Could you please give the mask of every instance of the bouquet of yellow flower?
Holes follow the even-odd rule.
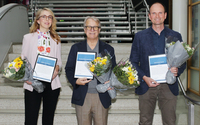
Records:
[[[100,76],[104,73],[108,72],[109,69],[111,65],[110,64],[110,60],[111,62],[110,57],[109,55],[106,56],[102,57],[98,57],[96,58],[92,61],[88,63],[89,68],[92,73],[96,74],[96,76]]]
[[[129,61],[121,61],[117,64],[118,65],[114,67],[113,71],[113,75],[115,75],[119,83],[115,84],[116,83],[111,84],[116,88],[120,88],[119,89],[123,88],[127,88],[128,90],[128,88],[137,87],[140,85],[138,79],[137,71],[136,70]]]
[[[137,72],[135,68],[133,68],[131,63],[129,61],[125,61],[121,60],[114,68],[111,74],[110,81],[109,83],[105,84],[101,84],[97,85],[97,91],[103,93],[107,91],[108,87],[113,87],[117,90],[126,90],[131,88],[135,88],[139,86],[140,84],[138,78]],[[116,97],[116,93],[114,89],[111,93],[110,91],[109,94],[112,99]]]
[[[42,83],[40,81],[36,80],[33,79],[33,70],[31,66],[31,65],[27,59],[28,58],[23,59],[20,57],[22,56],[18,57],[11,62],[9,62],[7,67],[5,68],[3,72],[3,76],[11,80],[15,81],[19,81],[26,82],[24,81],[29,81],[33,84],[31,84],[34,89],[39,93],[43,92],[44,91],[44,87]]]
[[[3,76],[11,80],[17,81],[18,80],[23,78],[25,74],[25,67],[26,63],[25,61],[20,58],[22,57],[19,57],[13,60],[13,61],[8,63],[8,66],[4,69]]]
[[[105,52],[100,53],[97,58],[96,58],[92,61],[88,63],[88,67],[89,69],[98,80],[102,83],[104,83],[109,80],[111,72],[111,70],[110,70],[112,66],[111,58],[112,58],[108,52],[107,51],[103,51]]]

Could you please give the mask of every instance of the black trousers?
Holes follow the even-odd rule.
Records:
[[[57,90],[52,90],[51,87],[51,83],[43,83],[45,86],[44,92],[40,93],[36,92],[38,91],[33,90],[33,92],[29,91],[30,90],[25,90],[25,96],[24,94],[25,104],[25,125],[37,125],[38,118],[41,102],[42,100],[43,102],[42,121],[42,125],[53,125],[54,118],[54,114],[56,109],[56,104],[57,106],[58,99],[60,92],[60,88],[56,89]]]

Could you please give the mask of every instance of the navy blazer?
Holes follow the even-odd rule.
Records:
[[[75,68],[76,62],[77,52],[87,52],[87,41],[82,41],[84,42],[81,42],[74,44],[71,48],[68,58],[65,68],[66,75],[69,81],[73,87],[73,91],[72,98],[71,102],[74,104],[82,106],[84,102],[86,94],[87,94],[88,87],[88,83],[84,85],[77,85],[76,82],[77,78],[74,78]],[[99,53],[106,49],[110,54],[112,57],[112,68],[116,65],[116,61],[114,52],[114,48],[108,44],[104,42],[100,41],[99,42]],[[109,92],[104,92],[106,93],[99,93],[99,97],[101,102],[104,107],[105,108],[109,108],[109,107],[111,104],[111,99],[108,93]],[[97,84],[100,84],[99,80]]]
[[[133,66],[135,66],[137,71],[138,71],[138,74],[140,82],[140,86],[137,88],[136,89],[136,94],[142,95],[142,94],[146,93],[149,88],[148,86],[143,79],[143,77],[144,75],[148,77],[150,77],[149,67],[149,63],[148,56],[151,55],[156,55],[156,54],[153,42],[152,31],[151,27],[149,28],[144,30],[140,32],[136,33],[132,44],[131,52],[130,56],[130,60]],[[170,36],[175,37],[179,40],[182,41],[182,39],[181,34],[170,29],[166,27],[165,28],[165,37],[166,37]],[[168,85],[171,91],[174,95],[178,95],[179,91],[178,86],[178,82],[176,79],[176,82],[174,84],[170,85]],[[178,69],[178,77],[183,72],[186,67],[186,63],[185,63],[180,67]]]

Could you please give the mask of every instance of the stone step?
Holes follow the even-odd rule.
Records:
[[[123,53],[130,54],[131,48],[132,43],[109,43],[109,45],[111,45],[115,50],[115,51],[116,57],[118,53]],[[61,43],[62,56],[63,55],[65,55],[69,53],[71,46],[75,43]],[[14,44],[12,48],[13,49],[13,53],[18,54],[20,54],[22,50],[21,51],[22,47],[22,44]]]
[[[63,25],[67,26],[70,25],[68,26],[75,25],[83,25],[84,24],[83,20],[81,21],[72,21],[62,22],[58,22],[56,23],[59,28],[60,25],[64,26]],[[108,25],[112,24],[119,25],[127,25],[130,23],[127,21],[111,21],[113,22],[109,21],[103,21],[102,19],[101,24],[102,25]],[[145,22],[143,22],[141,23],[145,24]]]
[[[63,9],[59,8],[60,9],[51,9],[54,13],[62,11],[60,12],[72,12],[70,11],[77,12],[86,12],[90,11],[91,13],[91,11],[106,12],[114,12],[112,11],[117,12],[123,12],[124,10],[124,8],[80,8],[72,9],[68,8],[67,10],[67,8]],[[32,13],[30,10],[28,14],[31,15]]]
[[[131,45],[133,44],[129,43],[121,43],[117,44],[115,43],[111,43],[113,44],[109,44],[114,47],[115,51],[116,59],[117,62],[123,58],[125,59],[129,58],[131,49]],[[69,53],[71,46],[75,43],[62,43],[62,49],[61,47],[62,55],[63,66],[65,66],[66,60],[67,62],[68,54]],[[12,61],[13,60],[17,57],[21,55],[20,52],[21,54],[22,45],[20,44],[16,44],[18,45],[13,45],[13,53],[10,53],[8,56],[8,61]],[[7,62],[6,64],[5,62],[4,67],[7,66]]]
[[[80,13],[74,12],[67,13],[65,12],[60,13],[56,12],[58,13],[54,13],[56,17],[59,16],[63,16],[67,17],[72,16],[81,16],[79,15],[84,16],[105,16],[109,15],[124,16],[125,14],[125,12],[92,12],[94,13],[88,12],[83,12],[85,13],[78,12]]]
[[[126,26],[121,27],[123,26],[117,26],[115,27],[101,27],[101,31],[108,30],[112,30],[110,29],[117,30],[129,30],[129,28],[130,27]],[[61,30],[73,30],[74,31],[79,30],[83,31],[84,29],[83,25],[82,27],[57,27],[56,31],[57,29],[58,31]]]
[[[7,96],[11,96],[10,98],[14,97],[19,98],[19,97],[23,98],[24,92],[24,88],[23,90],[22,84],[20,87],[8,86],[2,85],[4,86],[0,86],[0,99],[2,98],[6,98],[6,94]],[[72,94],[72,90],[70,86],[66,85],[64,86],[63,84],[61,90],[60,95],[63,96],[71,96]],[[14,84],[8,83],[9,86],[9,84],[12,85]],[[14,96],[15,95],[17,96]]]
[[[124,116],[127,117],[131,118],[129,119],[127,119],[127,125],[131,125],[133,124],[133,119],[139,119],[139,111],[137,107],[137,104],[133,101],[127,101],[130,103],[125,103],[127,102],[123,100],[125,99],[117,99],[112,105],[109,111],[109,115],[108,120],[109,118],[109,124],[113,123],[112,124],[121,118],[124,118],[122,119],[115,124],[124,125],[126,125],[126,123],[124,122],[120,122],[125,120]],[[8,99],[3,100],[3,102],[1,98],[0,103],[1,101],[0,107],[1,105],[0,116],[2,116],[3,116],[3,119],[0,117],[0,125],[1,123],[4,125],[15,125],[14,122],[10,122],[13,121],[14,119],[18,119],[19,121],[23,121],[24,117],[23,101],[23,99],[14,99],[16,100],[10,99],[11,101]],[[64,118],[64,119],[68,118],[70,114],[70,116],[74,117],[74,121],[76,121],[75,112],[75,111],[72,104],[71,106],[69,99],[68,102],[66,98],[62,96],[62,103],[60,100],[58,103],[57,109],[55,115],[55,121],[57,124],[56,119],[61,116],[65,116],[66,118]],[[184,106],[184,99],[182,95],[179,95],[178,97],[177,112],[177,125],[187,125],[187,110]],[[155,125],[160,125],[161,123],[161,121],[160,112],[158,108],[156,108],[154,117],[154,121]],[[14,107],[17,109],[11,109],[13,108],[6,109],[4,106],[2,109],[2,105],[6,102],[8,102],[8,104],[6,104],[10,107]],[[121,109],[117,108],[116,109],[116,105],[120,105]],[[15,106],[10,106],[11,104],[15,104]],[[8,119],[12,117],[12,120],[8,120]],[[68,123],[62,122],[63,124],[67,124]],[[75,123],[70,123],[75,125],[77,124]],[[20,107],[17,107],[17,105],[20,105]],[[135,124],[137,124],[138,121],[134,123]],[[23,123],[20,123],[16,122],[16,123],[21,124]],[[4,118],[5,119],[7,119],[5,122]],[[65,107],[69,106],[68,107],[68,108]],[[128,117],[131,116],[133,117]],[[121,101],[121,105],[120,103]],[[159,114],[159,118],[158,116]]]
[[[124,1],[118,1],[120,0],[112,1],[107,0],[95,1],[91,0],[79,1],[69,1],[71,0],[66,1],[62,1],[58,0],[59,1],[39,1],[36,3],[41,4],[56,4],[60,3],[65,4],[70,4],[74,3],[78,4],[87,3],[89,4],[94,3],[124,3]]]
[[[84,21],[85,17],[85,16],[80,15],[77,17],[54,17],[58,20],[62,20],[73,21],[78,21],[76,20],[80,21]],[[123,16],[125,17],[116,17],[112,16],[114,17],[108,17],[110,16],[105,17],[101,16],[103,17],[98,17],[99,20],[127,20],[127,17]],[[32,17],[29,17],[29,19],[32,19]]]
[[[51,8],[51,7],[58,8],[56,7],[63,8],[61,7],[68,8],[85,8],[90,7],[88,8],[103,7],[107,7],[120,8],[124,7],[124,4],[58,4],[54,5],[56,4],[51,4],[43,5],[39,4],[41,5],[37,5],[37,8],[42,8],[46,7]]]
[[[131,46],[128,48],[120,50],[125,52],[123,53],[115,53],[116,58],[116,62],[120,61],[122,59],[126,60],[127,59],[130,57],[130,51],[126,51],[132,48],[131,47]],[[22,54],[16,53],[10,53],[8,56],[8,60],[9,62],[13,61],[13,60],[21,55]],[[65,66],[66,63],[68,58],[68,54],[64,55],[66,54],[62,54],[61,56],[62,60],[62,67]],[[5,62],[4,65],[5,68],[8,64],[8,62]],[[65,50],[69,52],[70,50],[71,49],[67,50]]]
[[[109,109],[108,113],[111,114],[139,114],[139,110],[135,109]],[[23,114],[25,113],[24,110],[25,109],[1,109],[0,112],[0,114]],[[70,109],[56,109],[55,114],[75,114],[75,109],[74,107]],[[155,114],[160,114],[160,112],[157,108],[155,111]],[[41,108],[39,112],[40,114],[42,113],[42,109]]]
[[[134,109],[138,110],[139,109],[138,104],[138,100],[136,99],[114,99],[116,100],[112,100],[112,105],[110,107],[111,111],[113,109],[123,109],[121,110],[128,109]],[[24,99],[0,99],[1,104],[0,105],[0,109],[24,109]],[[74,108],[71,103],[71,96],[68,98],[60,98],[57,105],[57,109],[70,109]]]
[[[0,99],[13,99],[17,98],[20,99],[24,98],[24,90],[22,85],[24,84],[22,83],[13,83],[15,82],[11,83],[0,84]],[[128,89],[130,90],[122,91],[117,91],[117,94],[116,99],[138,99],[138,95],[135,95],[134,89]],[[62,85],[60,94],[60,98],[63,99],[71,98],[72,92],[72,88],[71,84],[67,83],[61,83]],[[112,100],[115,101],[115,99]]]
[[[103,35],[130,35],[132,34],[128,31],[124,32],[119,32],[115,31],[113,32],[101,32],[98,34]],[[81,31],[83,32],[79,31],[81,32],[58,32],[58,35],[62,35],[75,36],[81,36],[85,35],[85,32]]]
[[[139,115],[137,114],[109,114],[108,117],[108,125],[134,125],[138,124],[139,120]],[[5,125],[20,125],[24,124],[24,114],[0,114],[0,124]],[[54,120],[54,124],[57,125],[77,125],[77,122],[75,114],[55,114]],[[161,120],[161,115],[159,114],[155,114],[154,117],[153,125],[161,125],[162,121]],[[41,115],[40,113],[38,121],[38,125],[41,125]],[[180,125],[187,125],[185,124],[177,124]],[[187,118],[185,117],[184,117],[185,119]]]
[[[132,37],[119,37],[115,36],[117,37],[100,37],[99,39],[102,41],[114,41],[125,42],[129,41],[130,43],[132,41]],[[82,38],[78,37],[61,37],[61,41],[63,42],[67,41],[68,42],[72,42],[70,41],[75,42],[79,42],[85,40],[85,39],[83,36]]]
[[[137,125],[139,121],[139,114],[113,114],[113,113],[108,115],[108,125]],[[24,124],[24,114],[0,114],[0,124],[3,125],[20,125]],[[75,114],[55,114],[54,120],[54,124],[57,125],[77,125],[77,122]],[[177,125],[187,125],[187,114],[180,114],[182,115],[177,115]],[[159,114],[154,114],[153,123],[153,125],[160,125],[162,124],[161,115]],[[41,117],[42,115],[40,113],[38,120],[38,125],[41,125]],[[195,125],[198,125],[198,123],[195,123]]]

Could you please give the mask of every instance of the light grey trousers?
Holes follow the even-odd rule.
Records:
[[[99,94],[87,93],[85,99],[83,106],[75,105],[77,119],[78,125],[92,125],[92,121],[93,118],[93,123],[94,123],[93,125],[103,125],[107,125],[108,113],[108,109],[105,109],[102,104],[99,98]]]

